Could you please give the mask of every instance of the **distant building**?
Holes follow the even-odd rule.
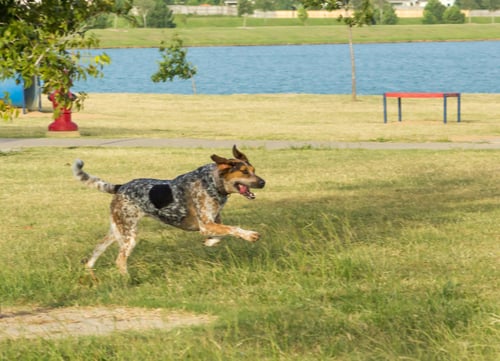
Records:
[[[425,7],[427,4],[427,0],[388,0],[388,2],[392,4],[395,8],[402,7]],[[455,4],[455,0],[440,0],[440,1],[444,6],[449,7],[454,5]]]

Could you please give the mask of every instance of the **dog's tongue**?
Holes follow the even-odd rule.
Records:
[[[249,187],[246,186],[242,184],[239,184],[239,193],[249,199],[255,199],[255,194],[250,191]]]

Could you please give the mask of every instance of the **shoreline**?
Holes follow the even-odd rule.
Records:
[[[220,45],[195,45],[183,46],[186,48],[200,48],[223,47],[255,47],[259,46],[263,47],[278,46],[302,46],[309,45],[313,46],[330,45],[348,45],[348,42],[328,42],[314,43],[308,42],[310,43],[291,43],[287,44],[283,43],[269,44],[240,44],[226,45],[228,44]],[[354,42],[353,45],[378,44],[391,44],[414,43],[446,43],[481,42],[500,42],[500,38],[495,38],[491,39],[471,40],[466,39],[436,40],[430,40],[386,41],[360,42]],[[104,47],[96,47],[90,48],[90,50],[123,49],[159,49],[161,46],[118,46],[114,47],[110,46]]]

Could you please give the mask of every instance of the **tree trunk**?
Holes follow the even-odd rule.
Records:
[[[191,78],[192,82],[192,86],[193,94],[196,95],[197,93],[196,85],[194,76]]]
[[[351,70],[352,90],[352,101],[356,101],[357,100],[356,91],[356,78],[355,59],[354,50],[352,36],[352,26],[348,26],[349,42],[350,53],[351,61]]]

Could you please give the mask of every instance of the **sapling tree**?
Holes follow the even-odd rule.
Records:
[[[165,47],[163,42],[159,50],[162,55],[162,60],[158,62],[159,66],[159,70],[151,76],[152,82],[158,82],[173,81],[175,77],[179,77],[181,79],[192,79],[192,83],[193,93],[196,93],[196,87],[194,77],[197,71],[196,67],[194,65],[187,61],[187,50],[183,46],[183,40],[176,34],[175,34],[170,45]]]
[[[155,7],[156,4],[154,0],[134,0],[134,6],[137,13],[141,18],[143,27],[146,28],[148,27],[147,16],[152,12]]]
[[[370,25],[374,23],[374,11],[371,0],[360,0],[359,5],[354,6],[354,0],[300,0],[305,8],[324,9],[329,11],[341,9],[344,9],[344,14],[340,16],[338,20],[342,22],[347,26],[351,63],[351,74],[352,96],[353,101],[357,100],[356,79],[355,54],[353,45],[352,27],[360,27],[364,25]]]
[[[239,17],[243,17],[243,27],[246,27],[246,24],[247,16],[253,14],[254,12],[254,7],[253,3],[249,0],[240,0],[238,1],[237,10],[237,14]]]
[[[308,18],[308,14],[307,9],[306,9],[302,6],[300,6],[297,11],[297,16],[299,20],[300,20],[303,25],[305,25]]]

